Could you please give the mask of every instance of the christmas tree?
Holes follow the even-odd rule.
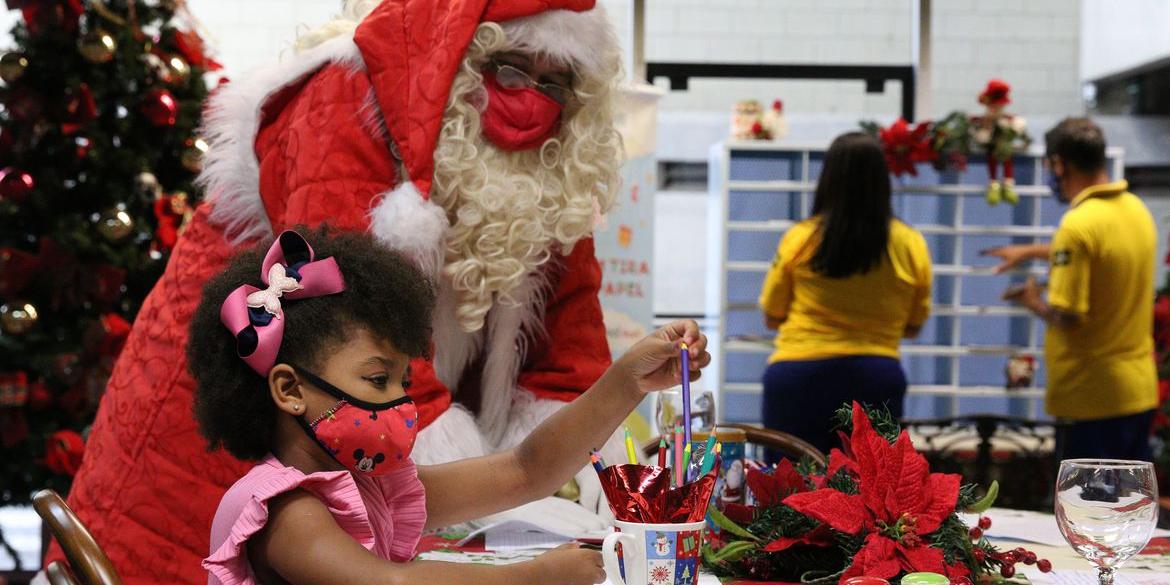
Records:
[[[198,196],[193,185],[206,145],[197,135],[202,103],[208,91],[203,74],[219,66],[207,57],[182,0],[7,0],[8,9],[21,9],[23,19],[12,29],[13,45],[0,56],[0,278],[0,505],[26,502],[34,490],[48,487],[65,494],[81,461],[86,433],[135,313],[165,266],[168,254]]]

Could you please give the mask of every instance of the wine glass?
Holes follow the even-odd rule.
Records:
[[[1112,585],[1115,569],[1146,546],[1156,525],[1158,510],[1156,481],[1152,464],[1143,461],[1072,459],[1061,462],[1056,485],[1055,512],[1060,531],[1077,553],[1098,567],[1100,585]]]

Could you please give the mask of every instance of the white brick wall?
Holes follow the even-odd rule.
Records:
[[[647,0],[647,58],[660,61],[902,64],[911,60],[911,0]],[[1064,0],[934,0],[934,105],[936,114],[958,108],[976,110],[975,96],[989,77],[1005,77],[1015,88],[1013,109],[1022,114],[1067,114],[1081,111],[1079,74],[1080,2]],[[318,25],[336,11],[339,0],[189,0],[190,8],[212,33],[210,37],[231,77],[287,53],[298,26]],[[662,109],[727,112],[736,101],[751,97],[767,101],[777,97],[784,99],[791,113],[855,113],[859,116],[892,115],[900,110],[897,91],[866,95],[860,82],[808,81],[742,81],[694,80],[689,91],[668,93]],[[629,46],[628,15],[631,0],[602,0],[621,30],[623,43]],[[0,28],[7,31],[19,12],[0,12]]]

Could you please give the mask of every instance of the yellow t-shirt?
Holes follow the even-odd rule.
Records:
[[[779,330],[769,363],[787,360],[807,360],[859,355],[898,357],[898,347],[907,327],[920,327],[928,317],[931,301],[931,262],[926,242],[920,233],[900,221],[891,220],[887,251],[878,267],[865,273],[844,278],[829,278],[812,271],[810,263],[820,241],[818,230],[820,219],[816,216],[792,227],[783,237],[772,265],[765,279],[759,300],[760,307],[770,316],[785,319]]]
[[[1152,332],[1156,230],[1151,214],[1139,198],[1128,192],[1126,180],[1087,188],[1076,197],[1062,219],[1051,246],[1048,302],[1054,308],[1080,316],[1075,326],[1047,328],[1045,356],[1048,368],[1047,411],[1054,416],[1072,419],[1099,419],[1133,414],[1157,407],[1157,377],[1153,354]]]

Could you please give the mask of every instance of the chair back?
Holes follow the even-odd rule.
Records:
[[[81,585],[121,585],[122,581],[109,559],[87,529],[59,495],[51,490],[42,490],[33,495],[33,506],[61,547],[68,561],[68,567],[63,566],[51,567],[61,563],[55,562],[46,570],[48,574],[56,573],[58,580],[50,582],[68,584],[77,583]]]
[[[50,585],[79,585],[72,575],[67,566],[63,563],[59,561],[53,561],[47,566],[45,571]]]

